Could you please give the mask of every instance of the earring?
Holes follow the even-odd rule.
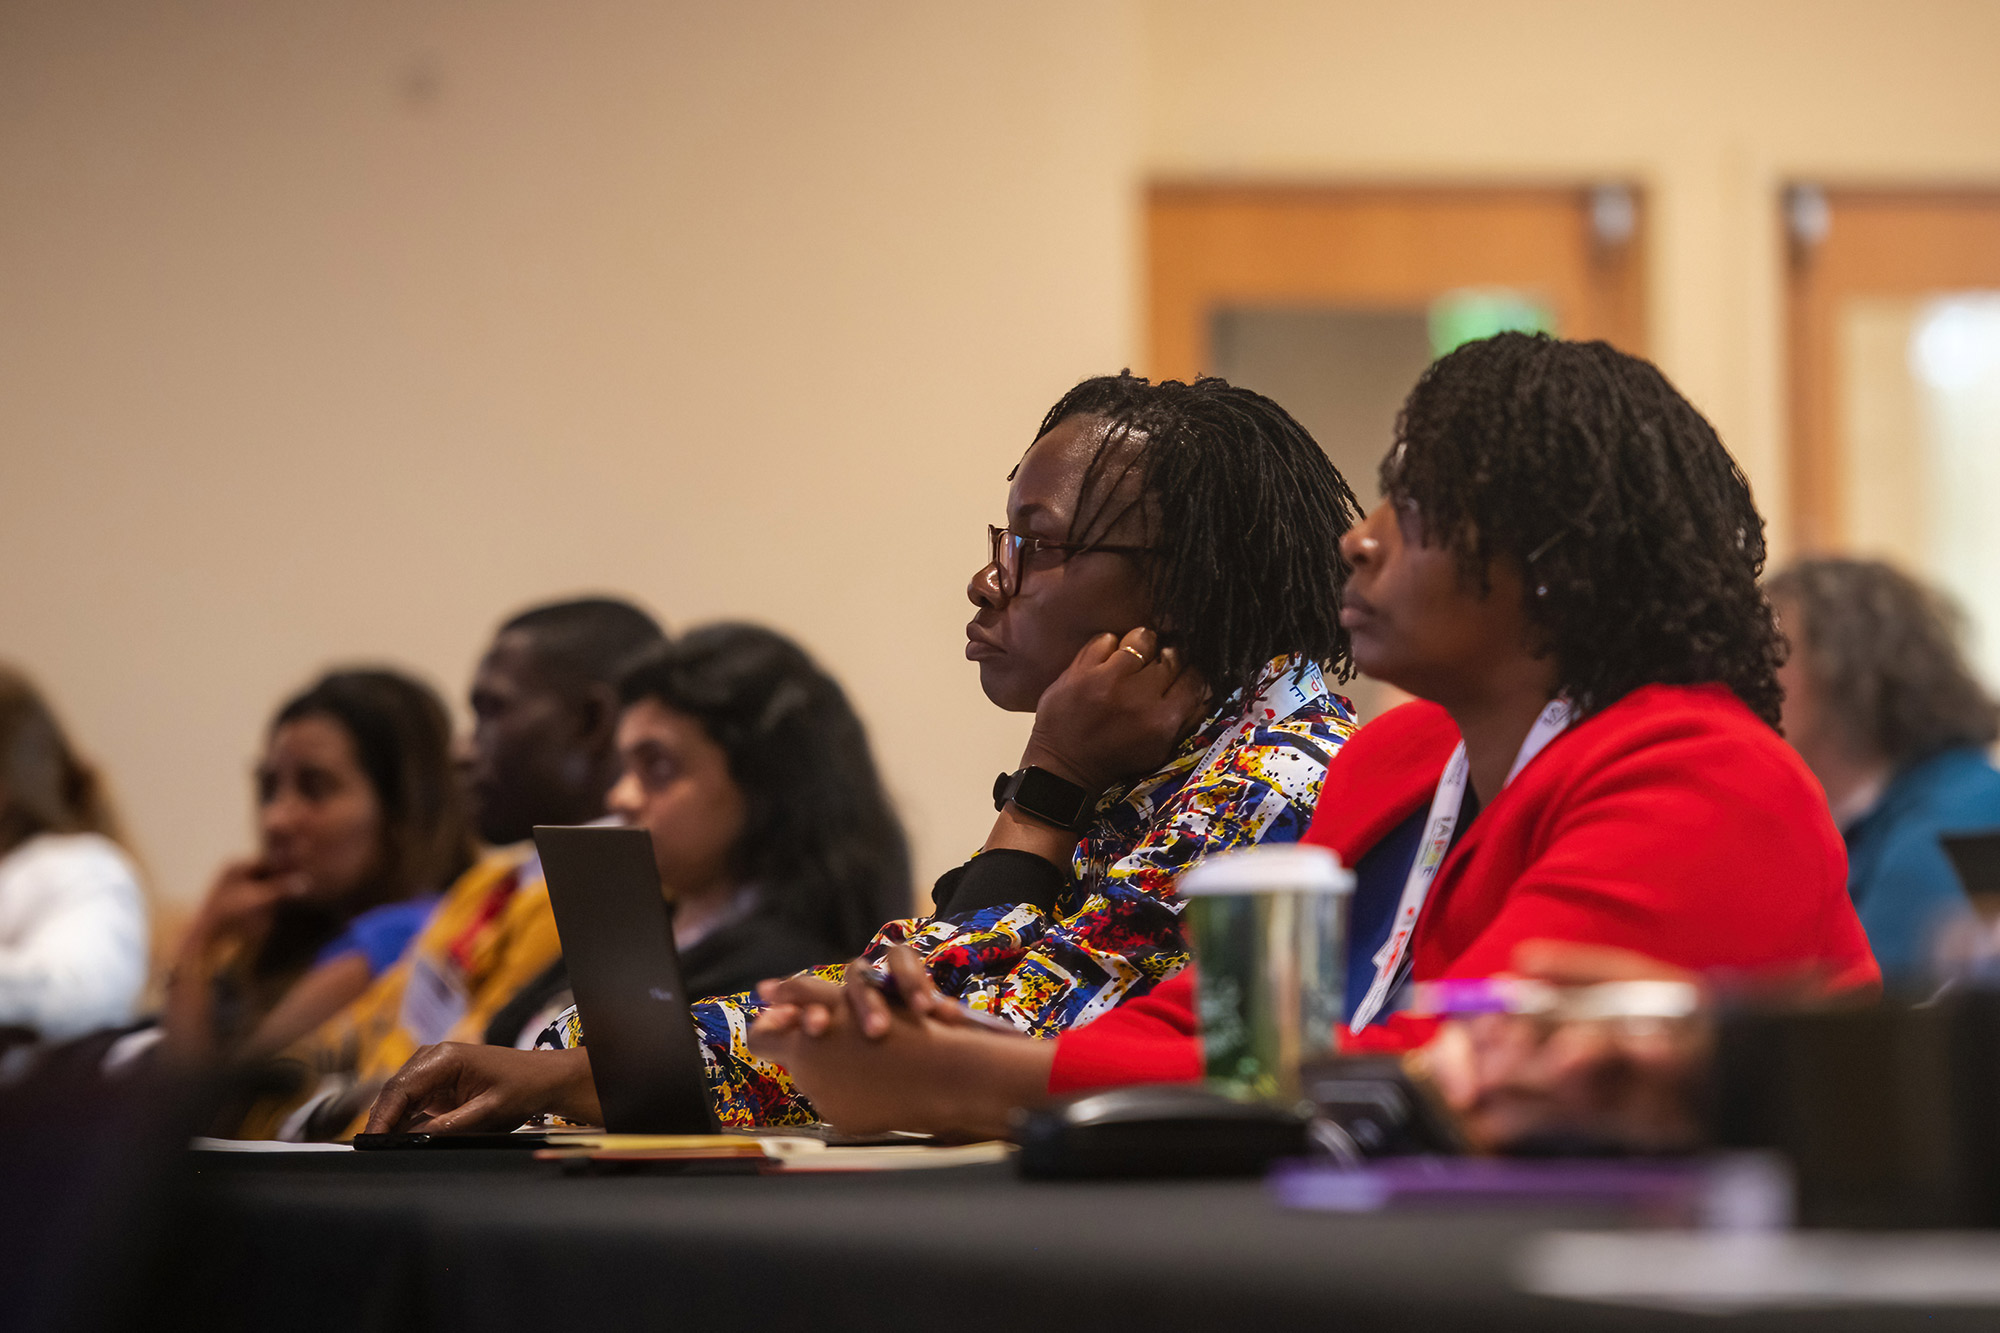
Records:
[[[1547,585],[1543,584],[1537,586],[1535,591],[1538,597],[1545,597],[1549,594]]]

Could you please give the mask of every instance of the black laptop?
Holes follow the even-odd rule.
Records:
[[[717,1132],[707,1095],[702,1058],[672,932],[672,917],[657,870],[649,833],[636,827],[590,826],[536,826],[534,833],[575,1000],[589,1042],[590,1062],[607,1132],[622,1134],[709,1134]],[[548,1140],[547,1133],[517,1132],[502,1134],[439,1135],[404,1133],[356,1136],[356,1148],[437,1147],[536,1147]]]

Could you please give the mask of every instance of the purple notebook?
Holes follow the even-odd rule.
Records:
[[[1279,1203],[1290,1208],[1345,1212],[1372,1212],[1403,1206],[1450,1205],[1603,1206],[1628,1210],[1650,1219],[1688,1224],[1709,1218],[1719,1207],[1731,1213],[1747,1211],[1777,1220],[1788,1211],[1789,1182],[1765,1160],[1736,1157],[1663,1161],[1536,1160],[1412,1157],[1385,1159],[1358,1168],[1313,1162],[1282,1162],[1268,1178],[1268,1188]]]

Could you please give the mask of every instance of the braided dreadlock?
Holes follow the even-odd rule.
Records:
[[[1157,550],[1148,567],[1153,605],[1166,634],[1220,700],[1250,685],[1274,657],[1300,654],[1342,680],[1351,674],[1348,638],[1337,619],[1347,568],[1338,551],[1339,540],[1360,514],[1349,485],[1307,431],[1274,401],[1216,378],[1152,383],[1129,372],[1086,380],[1064,395],[1043,419],[1037,439],[1073,416],[1101,419],[1105,424],[1085,473],[1069,540],[1099,542],[1135,506],[1147,516]],[[1136,471],[1137,492],[1120,483]]]
[[[1600,342],[1578,343],[1506,332],[1459,348],[1429,367],[1407,400],[1380,476],[1385,496],[1416,507],[1429,542],[1453,548],[1466,577],[1484,586],[1489,561],[1507,559],[1524,573],[1528,616],[1557,662],[1560,686],[1586,717],[1646,683],[1722,682],[1774,728],[1778,724],[1783,643],[1757,579],[1766,555],[1762,523],[1744,477],[1704,417],[1651,365]]]

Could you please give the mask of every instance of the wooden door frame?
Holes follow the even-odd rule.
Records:
[[[1632,229],[1625,239],[1606,245],[1591,234],[1590,203],[1601,181],[1567,185],[1262,185],[1161,182],[1147,193],[1148,368],[1155,377],[1186,379],[1210,369],[1209,325],[1214,311],[1231,306],[1341,305],[1350,307],[1409,308],[1456,288],[1492,285],[1533,289],[1550,301],[1566,337],[1605,338],[1626,350],[1644,354],[1646,202],[1643,188],[1622,181],[1633,203]],[[1579,245],[1587,258],[1580,277],[1574,261]]]
[[[1958,187],[1934,189],[1796,184],[1785,187],[1779,214],[1786,252],[1786,387],[1790,514],[1794,547],[1802,554],[1837,552],[1845,547],[1844,441],[1838,407],[1840,378],[1837,318],[1845,299],[1856,296],[1909,297],[1980,287],[2000,288],[2000,246],[1993,239],[2000,222],[2000,188]],[[1799,217],[1797,190],[1816,190],[1825,205],[1816,225]]]

